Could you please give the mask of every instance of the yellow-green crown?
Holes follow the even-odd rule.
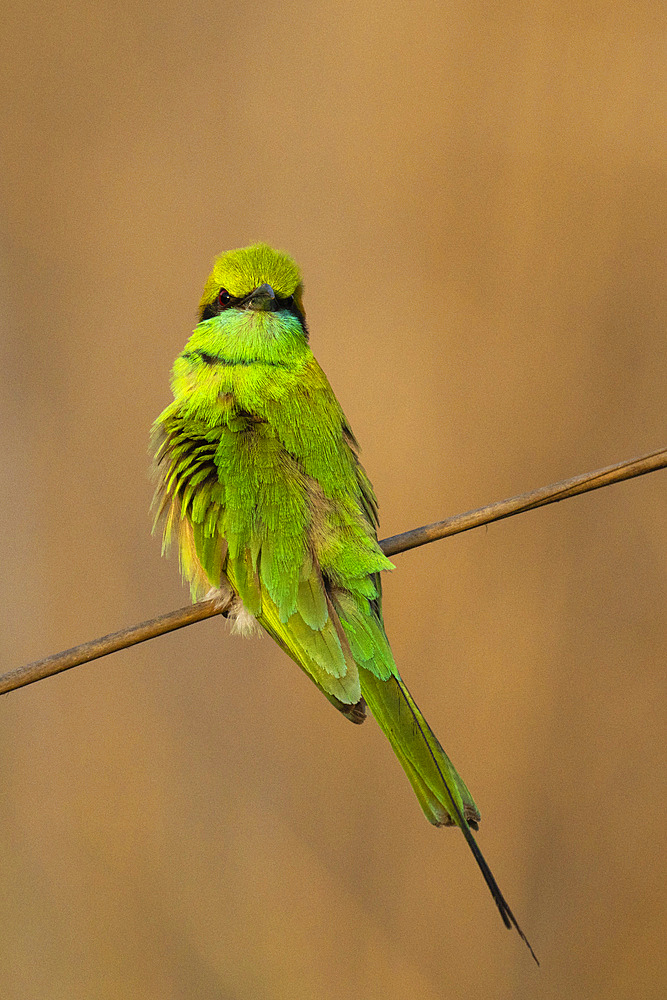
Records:
[[[294,295],[300,307],[302,287],[301,276],[297,265],[289,256],[262,243],[258,243],[250,246],[226,252],[216,258],[212,272],[207,280],[200,304],[200,310],[215,300],[221,288],[225,289],[234,297],[244,297],[265,282],[271,286],[279,297],[284,298]]]

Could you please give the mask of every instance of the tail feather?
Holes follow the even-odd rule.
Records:
[[[477,829],[480,814],[467,787],[442,748],[400,677],[393,676],[384,682],[360,666],[359,671],[362,692],[370,710],[390,742],[411,783],[427,819],[436,825],[456,825],[460,827],[489,889],[506,927],[515,929],[528,948],[535,962],[539,965],[538,959],[502,893],[470,829]]]
[[[360,685],[369,708],[387,737],[406,772],[428,819],[436,825],[461,825],[460,816],[476,829],[481,816],[469,790],[433,733],[400,677],[396,674],[383,681],[370,671],[359,666]],[[423,807],[425,801],[429,809]]]
[[[465,838],[481,871],[498,909],[505,925],[509,929],[514,928],[528,948],[532,957],[539,967],[539,961],[529,941],[517,921],[510,907],[502,893],[469,827],[464,823],[461,828]]]

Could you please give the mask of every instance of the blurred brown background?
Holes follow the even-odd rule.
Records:
[[[291,252],[303,267],[312,343],[358,435],[380,500],[384,536],[665,445],[667,358],[662,262],[664,137],[660,8],[656,3],[339,3],[143,5],[77,0],[66,7],[37,2],[5,7],[2,149],[2,670],[188,603],[174,560],[164,561],[150,532],[147,442],[150,423],[169,400],[169,368],[193,326],[198,298],[215,252],[263,239]],[[385,582],[387,626],[402,673],[483,809],[480,844],[544,965],[538,972],[517,936],[506,933],[461,835],[429,827],[377,726],[349,726],[270,641],[229,638],[221,621],[207,622],[10,695],[0,702],[0,992],[4,1000],[338,998],[663,998],[666,987],[665,629],[667,477],[656,474],[405,554]]]

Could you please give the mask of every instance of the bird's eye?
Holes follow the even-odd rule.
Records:
[[[228,305],[231,301],[231,296],[229,292],[225,289],[221,288],[218,294],[218,302],[220,306],[224,307]]]

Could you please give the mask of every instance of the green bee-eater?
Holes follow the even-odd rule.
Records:
[[[415,703],[397,670],[382,622],[380,571],[394,568],[377,543],[377,506],[373,488],[357,457],[358,445],[331,387],[308,346],[300,272],[290,257],[262,243],[220,255],[201,298],[199,323],[174,365],[172,381],[174,399],[154,424],[158,518],[164,515],[164,548],[176,535],[182,571],[196,600],[214,588],[233,600],[226,613],[237,631],[249,631],[257,621],[312,680],[333,705],[352,722],[362,723],[367,705],[390,742],[411,783],[427,819],[436,826],[460,826],[507,927],[513,926],[528,944],[472,834],[481,818],[474,800]]]

